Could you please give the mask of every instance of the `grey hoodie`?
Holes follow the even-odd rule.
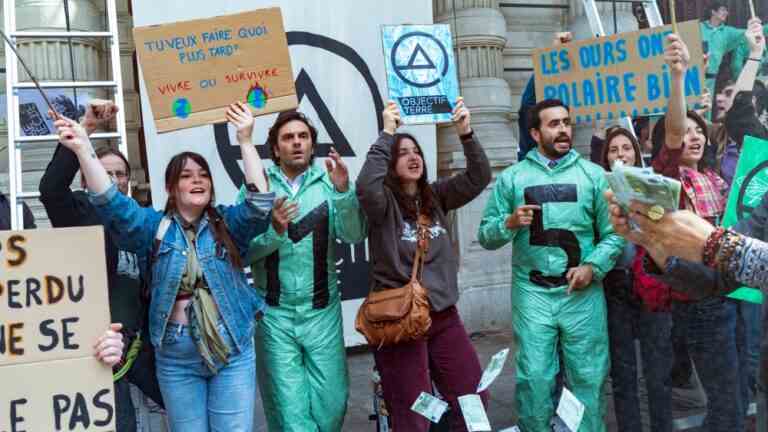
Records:
[[[371,265],[371,289],[376,290],[401,287],[409,281],[416,247],[416,226],[414,221],[405,220],[394,194],[384,183],[388,169],[394,137],[384,131],[371,147],[356,183],[358,199],[369,223],[369,242]],[[428,291],[432,311],[441,311],[455,304],[458,299],[457,275],[458,267],[458,258],[448,234],[447,212],[461,207],[470,202],[484,190],[491,180],[491,169],[487,158],[476,137],[471,135],[462,140],[467,168],[462,174],[439,179],[431,185],[436,196],[438,206],[430,230],[430,239],[421,281]]]

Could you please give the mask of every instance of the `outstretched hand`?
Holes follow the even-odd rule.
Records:
[[[225,114],[228,121],[236,128],[237,132],[236,136],[239,144],[242,145],[252,144],[251,138],[254,124],[254,118],[251,112],[243,103],[239,101],[233,104],[230,104],[228,109]]]
[[[383,121],[384,125],[383,130],[389,134],[394,135],[397,129],[401,124],[401,120],[400,111],[397,104],[393,101],[389,101],[386,106],[382,113]]]
[[[86,109],[85,114],[80,121],[80,123],[85,129],[88,135],[92,134],[97,128],[102,127],[107,123],[113,119],[119,110],[113,101],[102,99],[91,99],[88,103]]]
[[[604,194],[609,203],[610,220],[615,232],[628,240],[645,248],[656,263],[663,268],[669,256],[676,256],[694,262],[701,262],[704,245],[708,237],[715,228],[710,223],[688,210],[679,210],[672,212],[667,212],[657,221],[651,220],[647,215],[650,210],[650,205],[632,201],[629,208],[630,214],[625,213],[615,201],[613,193],[609,190]],[[640,229],[632,229],[629,222],[630,218]]]
[[[86,131],[82,125],[72,120],[61,115],[59,115],[57,120],[54,123],[61,143],[72,151],[77,154],[92,147]]]
[[[748,27],[745,33],[745,37],[748,43],[750,51],[750,57],[759,58],[763,55],[766,45],[766,41],[763,32],[762,21],[758,18],[753,18],[749,20]]]
[[[587,287],[591,283],[594,276],[592,264],[585,264],[580,266],[567,269],[566,278],[569,283],[567,293],[570,294],[575,290],[581,290]]]
[[[329,154],[329,159],[326,159],[325,164],[331,181],[334,185],[337,191],[343,193],[349,189],[349,177],[348,168],[335,148],[331,147]]]
[[[112,323],[109,328],[97,341],[94,345],[94,356],[103,363],[108,366],[113,367],[121,361],[124,347],[121,329],[122,331],[122,324],[118,323]]]
[[[280,197],[275,200],[272,212],[272,226],[277,234],[282,235],[287,230],[290,223],[295,219],[298,214],[298,205],[294,202],[289,202],[286,197]]]
[[[679,35],[672,33],[667,36],[667,45],[664,51],[664,59],[666,63],[671,69],[672,73],[681,74],[687,70],[690,62],[690,54],[687,46],[683,40]]]
[[[452,120],[456,129],[458,135],[462,136],[471,133],[472,131],[470,123],[470,112],[465,106],[463,98],[459,97],[456,102],[452,115]]]

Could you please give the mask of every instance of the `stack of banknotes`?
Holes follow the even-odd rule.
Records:
[[[653,172],[652,168],[644,168],[624,165],[621,161],[616,161],[612,166],[612,171],[605,174],[616,201],[623,210],[628,211],[630,202],[633,200],[647,204],[661,206],[667,211],[674,211],[678,209],[680,196],[681,185],[679,181]]]

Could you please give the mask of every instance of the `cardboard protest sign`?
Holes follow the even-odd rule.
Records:
[[[22,430],[39,431],[58,430],[113,431],[114,401],[111,369],[100,364],[93,356],[93,344],[109,325],[109,311],[103,229],[98,227],[0,232],[0,347],[0,383],[0,431]],[[71,250],[75,244],[78,251]]]
[[[134,35],[140,68],[146,83],[154,120],[158,131],[163,132],[226,121],[225,114],[228,105],[236,101],[245,101],[255,115],[259,115],[296,108],[298,104],[282,16],[280,8],[269,8],[225,16],[134,28]]]
[[[459,95],[459,90],[450,29],[450,25],[400,25],[396,26],[382,26],[382,38],[390,99],[395,101],[399,106],[403,123],[412,124],[450,122],[454,104]]]
[[[748,219],[751,215],[752,210],[760,204],[764,196],[768,191],[768,141],[748,136],[745,136],[736,171],[734,177],[723,221],[723,226],[730,227],[742,220]],[[762,303],[763,297],[761,290],[743,287],[733,292],[729,297],[756,303]]]
[[[560,46],[534,50],[533,55],[537,100],[554,98],[559,99],[570,107],[573,120],[577,123],[665,113],[670,92],[670,72],[663,59],[666,38],[672,31],[670,25],[565,44]],[[685,81],[685,93],[690,105],[695,104],[704,89],[704,75],[702,45],[698,20],[679,23],[679,31],[690,52],[691,60]]]

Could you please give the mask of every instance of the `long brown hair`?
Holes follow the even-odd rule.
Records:
[[[435,210],[439,204],[427,178],[427,168],[422,149],[415,138],[411,135],[406,133],[398,133],[394,135],[394,141],[391,148],[391,157],[384,183],[393,193],[405,218],[415,220],[417,220],[419,211],[432,218]],[[418,153],[422,160],[423,171],[421,177],[417,180],[418,197],[416,198],[407,195],[404,191],[402,187],[401,181],[396,172],[396,166],[400,157],[399,153],[402,143],[406,139],[410,139],[414,143]]]
[[[204,211],[208,216],[217,249],[217,254],[220,252],[222,247],[226,248],[231,264],[235,267],[239,269],[243,267],[239,251],[232,238],[222,217],[213,205],[215,198],[215,193],[211,171],[207,162],[204,157],[197,153],[191,152],[182,152],[173,157],[166,167],[165,176],[165,184],[168,197],[165,209],[165,214],[171,214],[177,210],[176,194],[178,193],[178,186],[182,172],[188,160],[192,160],[205,170],[209,174],[211,183],[211,199]]]
[[[601,164],[606,171],[612,171],[607,157],[611,141],[619,136],[623,136],[629,139],[635,152],[635,161],[634,166],[638,167],[642,167],[642,154],[640,148],[639,142],[635,136],[628,130],[622,127],[615,127],[609,129],[604,142],[601,154]]]
[[[715,168],[716,160],[715,147],[710,148],[709,130],[706,121],[699,114],[692,110],[688,110],[685,117],[693,120],[702,130],[705,140],[702,159],[699,161],[698,166],[699,171],[703,171],[708,169],[712,170]],[[663,146],[666,134],[666,126],[665,124],[666,114],[659,118],[652,132],[651,137],[653,147],[652,158],[655,159]],[[686,146],[683,140],[683,148]]]

